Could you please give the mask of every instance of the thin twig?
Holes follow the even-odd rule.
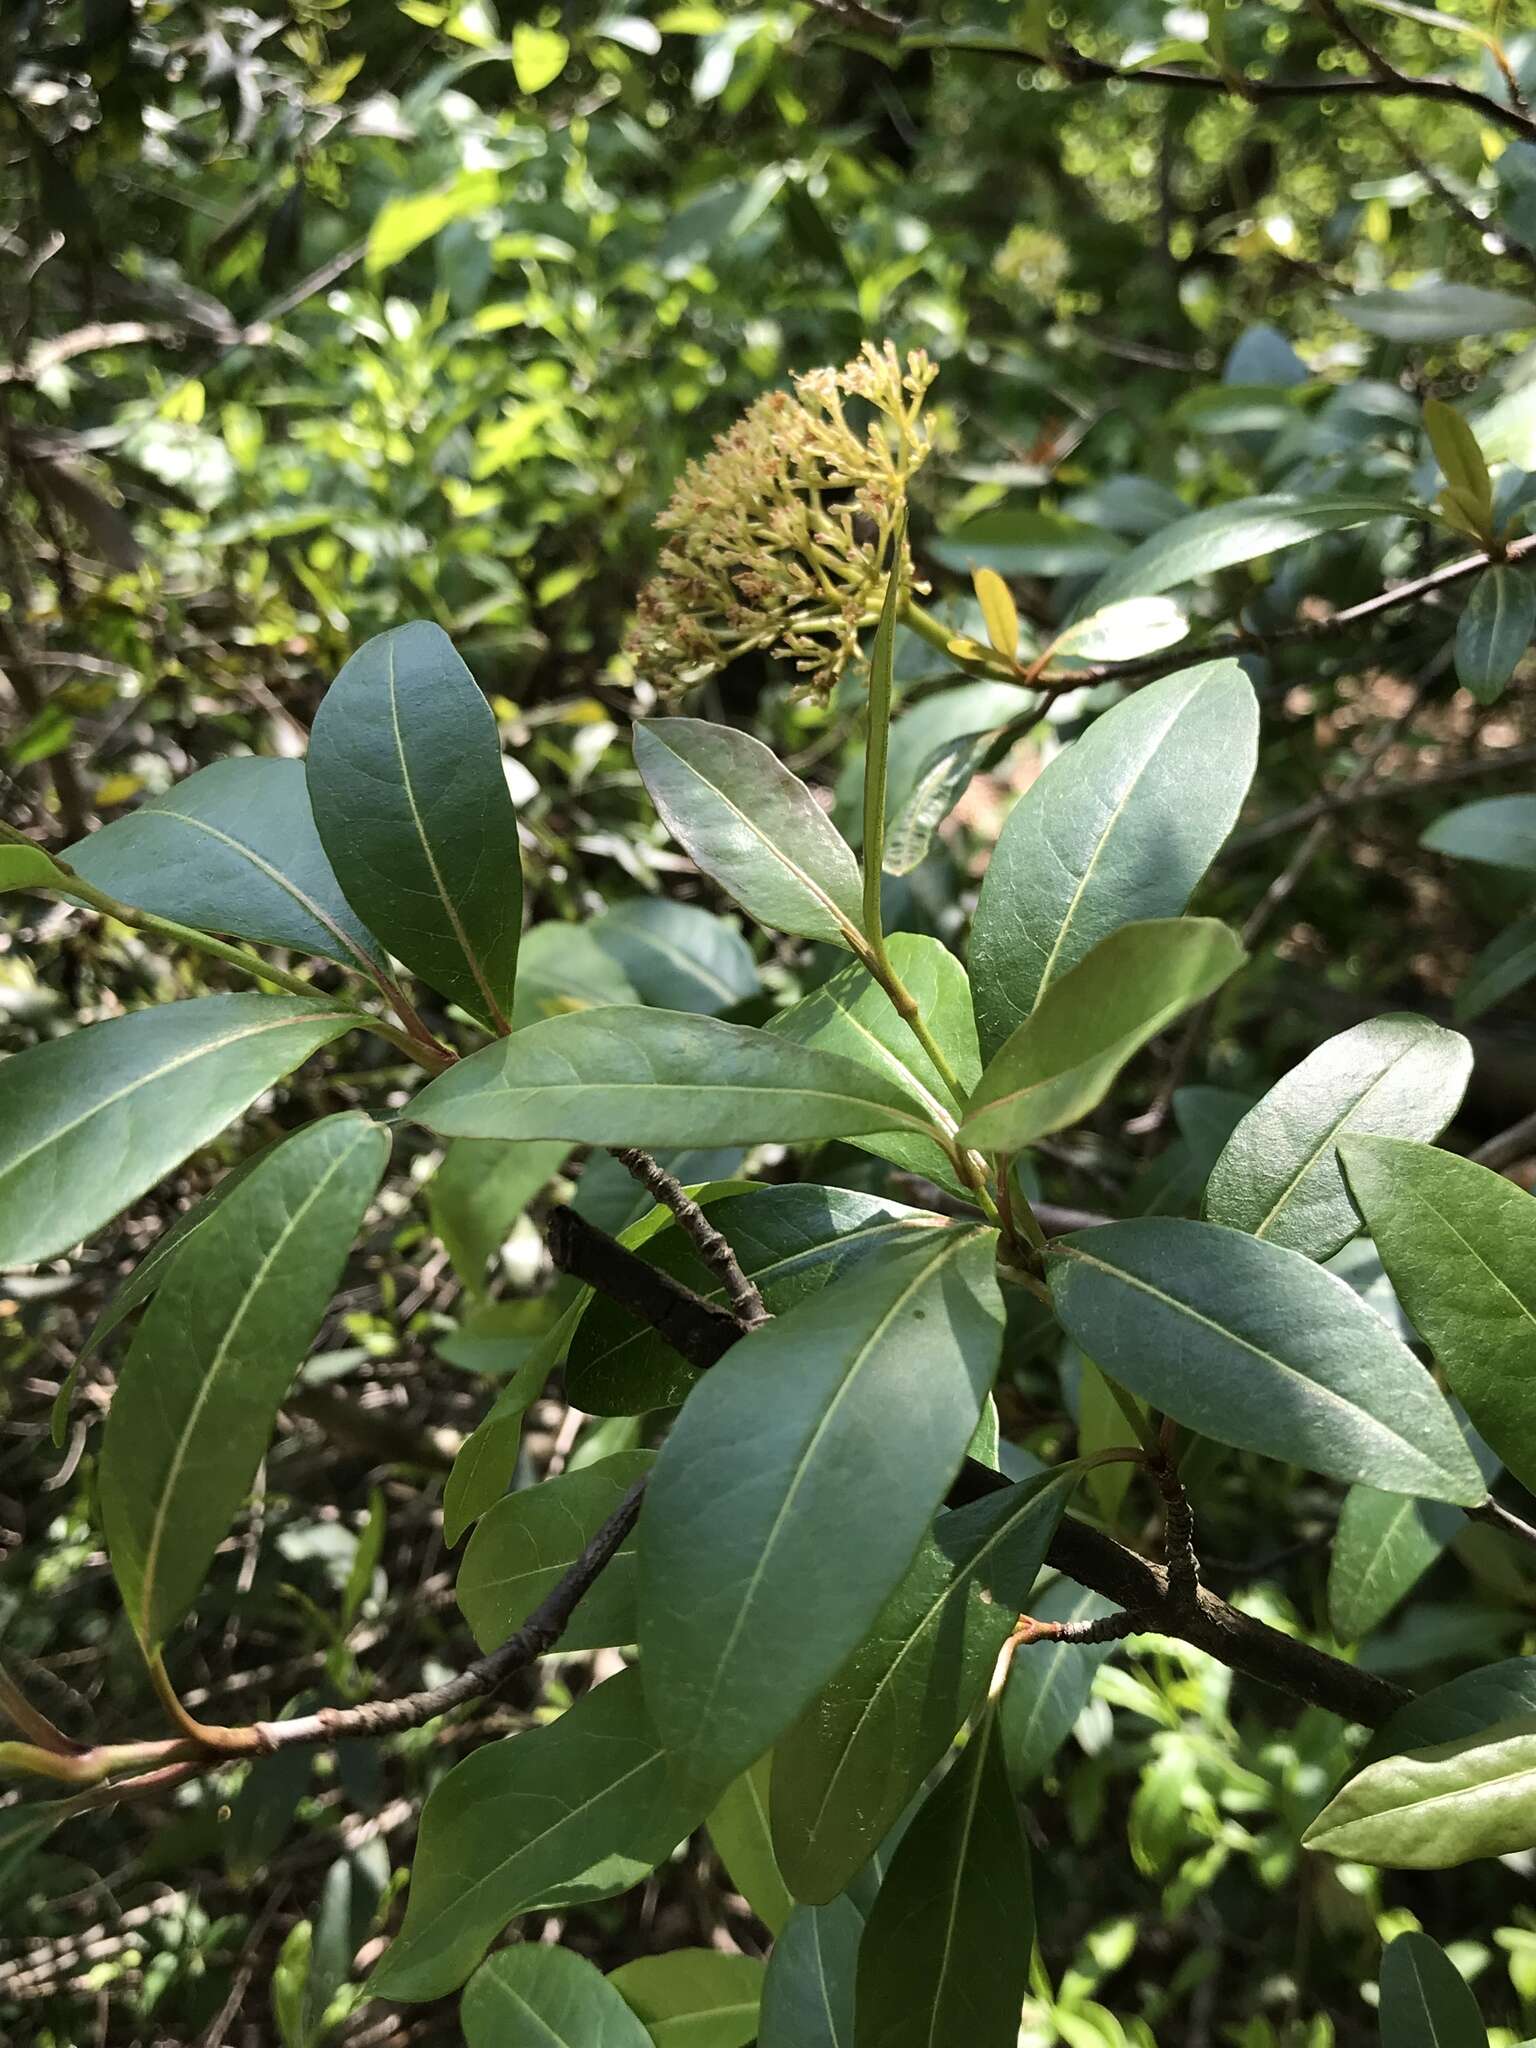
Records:
[[[1285,837],[1318,819],[1369,803],[1410,800],[1422,793],[1514,769],[1536,766],[1536,745],[1484,755],[1468,762],[1453,762],[1427,773],[1391,780],[1372,778],[1362,784],[1356,778],[1338,792],[1324,794],[1281,814],[1266,819],[1227,843],[1223,858],[1234,858],[1276,837]]]
[[[1477,1506],[1467,1511],[1469,1519],[1483,1522],[1500,1530],[1531,1548],[1536,1549],[1536,1528],[1490,1496]]]
[[[1487,1141],[1469,1155],[1474,1162],[1496,1171],[1536,1151],[1536,1112],[1532,1112]]]
[[[614,1155],[628,1172],[674,1215],[704,1261],[722,1283],[734,1314],[750,1329],[771,1319],[758,1288],[741,1267],[732,1246],[680,1183],[650,1154],[638,1148],[614,1148]]]

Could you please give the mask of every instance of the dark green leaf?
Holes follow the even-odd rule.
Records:
[[[277,1411],[326,1311],[362,1217],[379,1183],[389,1148],[388,1134],[359,1113],[324,1118],[271,1151],[223,1202],[163,1279],[128,1354],[109,1413],[100,1469],[101,1508],[113,1567],[132,1624],[146,1646],[157,1647],[195,1599],[217,1548],[243,1500],[267,1446]]]
[[[462,1138],[451,1141],[427,1189],[427,1204],[433,1231],[441,1241],[457,1275],[472,1296],[485,1294],[487,1265],[503,1243],[520,1214],[561,1167],[569,1150],[562,1141],[523,1143]]]
[[[478,1523],[461,1565],[456,1585],[457,1600],[482,1652],[498,1647],[523,1623],[579,1556],[636,1481],[650,1469],[655,1454],[642,1450],[624,1452],[501,1498]],[[636,1640],[634,1538],[630,1538],[576,1608],[559,1642],[562,1651],[621,1645]]]
[[[664,1955],[643,1956],[610,1973],[607,1983],[618,1991],[645,2027],[654,2048],[746,2048],[756,2040],[765,1966],[754,1957],[704,1949],[678,1949]]]
[[[1328,534],[1383,518],[1412,514],[1414,507],[1382,497],[1343,494],[1311,496],[1272,495],[1229,501],[1178,520],[1114,563],[1100,578],[1079,607],[1085,614],[1127,597],[1157,594],[1232,566],[1281,551]]]
[[[1339,1857],[1389,1868],[1445,1869],[1478,1859],[1514,1854],[1536,1847],[1536,1717],[1524,1716],[1501,1722],[1460,1740],[1380,1758],[1352,1777],[1305,1832],[1303,1846]]]
[[[1493,1724],[1525,1716],[1536,1718],[1536,1657],[1516,1657],[1469,1671],[1407,1702],[1375,1733],[1364,1759],[1461,1740]]]
[[[1335,1635],[1345,1642],[1358,1641],[1380,1625],[1444,1551],[1466,1519],[1457,1510],[1439,1503],[1423,1502],[1357,1484],[1345,1498],[1330,1556],[1327,1589],[1329,1619]]]
[[[56,1257],[100,1227],[218,1132],[275,1082],[352,1025],[353,1015],[319,1000],[231,993],[179,1002],[86,1027],[5,1060],[0,1074],[0,1266]]]
[[[615,907],[586,928],[588,935],[618,961],[642,1001],[657,1007],[715,1015],[729,1010],[758,993],[759,977],[751,952],[734,923],[688,904],[644,897]]]
[[[1113,1644],[1082,1645],[1044,1640],[1021,1647],[1013,1658],[999,1708],[999,1731],[1007,1777],[1017,1793],[1024,1794],[1048,1767],[1088,1703],[1097,1669],[1114,1648]],[[1032,1601],[1029,1611],[1039,1620],[1072,1623],[1096,1619],[1112,1611],[1112,1603],[1060,1577]]]
[[[1380,1976],[1379,2023],[1383,2048],[1486,2048],[1487,2036],[1474,1996],[1458,1969],[1432,1939],[1420,1932],[1408,1931],[1393,1939],[1384,1952]]]
[[[728,1786],[708,1817],[707,1826],[711,1841],[731,1883],[774,1935],[781,1932],[795,1903],[777,1863],[769,1818],[770,1779],[775,1759],[766,1754]]]
[[[996,1370],[1001,1331],[992,1232],[967,1226],[938,1232],[922,1244],[857,1271],[742,1341],[694,1388],[658,1462],[641,1519],[641,1614],[648,1696],[679,1777],[704,1793],[718,1792],[767,1749],[856,1647],[907,1568],[962,1459]]]
[[[1127,1061],[1173,1020],[1221,986],[1246,957],[1234,933],[1214,920],[1189,918],[1121,925],[1051,987],[995,1054],[971,1098],[960,1132],[961,1143],[983,1150],[1015,1151],[1082,1119],[1102,1101]]]
[[[1348,1480],[1468,1506],[1482,1500],[1487,1488],[1446,1400],[1410,1351],[1342,1280],[1294,1252],[1218,1225],[1148,1217],[1076,1233],[1051,1244],[1048,1271],[1056,1313],[1074,1340],[1121,1384],[1199,1434]]]
[[[994,1714],[988,1713],[960,1758],[908,1827],[877,1897],[859,1950],[855,2036],[856,2048],[931,2048],[935,2042],[965,2043],[965,2048],[1015,2048],[1030,1968],[1035,1919],[1028,1848],[1004,1770]]]
[[[555,1723],[478,1747],[438,1781],[425,1805],[404,1925],[369,1980],[370,1994],[407,2001],[440,1997],[456,1988],[511,1919],[536,1907],[612,1896],[640,1880],[700,1821],[701,1805],[680,1798],[644,1704],[638,1672],[627,1671],[588,1692]]]
[[[1403,1015],[1372,1018],[1328,1040],[1286,1075],[1238,1124],[1212,1173],[1205,1197],[1206,1217],[1324,1261],[1359,1231],[1359,1220],[1338,1164],[1337,1143],[1356,1132],[1426,1140],[1438,1137],[1458,1108],[1471,1072],[1472,1054],[1468,1041],[1421,1018]]]
[[[522,882],[517,821],[502,766],[495,719],[477,684],[440,627],[420,621],[374,637],[347,662],[329,687],[315,720],[306,769],[318,834],[347,898],[372,931],[417,975],[482,1021],[502,1026],[511,1012],[522,917]]]
[[[198,929],[291,948],[371,972],[380,959],[379,948],[345,898],[315,828],[304,765],[295,759],[239,758],[214,763],[72,847],[67,857],[84,880],[133,906]]]
[[[1252,686],[1234,662],[1197,666],[1152,685],[1106,713],[1051,762],[1010,813],[983,881],[971,938],[970,957],[981,1043],[990,1058],[1050,988],[1112,930],[1131,921],[1178,916],[1230,830],[1254,772],[1259,714]]]
[[[525,1943],[502,1950],[477,1971],[465,1991],[460,2011],[465,2048],[653,2048],[650,2035],[617,1989],[587,1959],[571,1950],[540,1943]]]
[[[766,1032],[686,1013],[615,1006],[550,1018],[483,1048],[428,1084],[408,1107],[411,1119],[444,1136],[539,1139],[623,1146],[729,1145],[868,1135],[886,1129],[929,1130],[925,1114],[896,1083],[846,1058],[787,1043]]]
[[[1524,1485],[1536,1481],[1536,1199],[1497,1173],[1452,1154],[1390,1138],[1349,1139],[1342,1154],[1350,1185],[1403,1307],[1429,1346],[1476,1429]]]
[[[855,1192],[797,1182],[727,1196],[711,1208],[712,1219],[732,1245],[743,1271],[756,1283],[770,1312],[778,1316],[869,1257],[881,1258],[944,1224],[936,1215]],[[584,1314],[571,1348],[566,1374],[566,1391],[575,1405],[593,1414],[636,1414],[680,1403],[699,1376],[655,1329],[608,1299],[598,1296]],[[725,1291],[715,1274],[701,1262],[687,1234],[670,1221],[641,1253],[646,1261],[714,1302],[725,1303]]]
[[[788,1883],[797,1898],[823,1904],[844,1890],[903,1813],[982,1696],[1015,1614],[1024,1606],[1078,1473],[1043,1474],[942,1517],[863,1642],[775,1748],[772,1801],[775,1842]]]
[[[1506,868],[1523,874],[1536,873],[1536,796],[1515,795],[1481,800],[1461,806],[1440,818],[1424,833],[1420,842],[1426,849],[1454,857]]]
[[[850,947],[858,940],[862,916],[859,870],[852,852],[805,786],[761,742],[738,730],[694,719],[668,718],[637,722],[634,733],[635,763],[667,828],[701,868],[733,896],[751,916],[769,928]]]
[[[852,962],[791,1008],[774,1016],[767,1029],[794,1042],[843,1056],[871,1070],[904,1095],[928,1122],[953,1133],[962,1109],[891,1000],[860,963]],[[897,932],[887,942],[887,954],[964,1089],[974,1088],[981,1069],[967,976],[957,959],[935,939]],[[911,1132],[890,1132],[854,1142],[901,1167],[954,1187],[955,1169],[934,1139]]]
[[[1455,639],[1455,660],[1458,679],[1482,704],[1491,704],[1501,695],[1536,633],[1536,581],[1529,573],[1505,563],[1489,567],[1478,577],[1458,623]]]
[[[1519,919],[1499,935],[1475,958],[1455,996],[1454,1013],[1458,1023],[1467,1024],[1530,983],[1536,975],[1536,914]]]
[[[758,2048],[854,2048],[854,2009],[858,1950],[864,1927],[864,1916],[846,1895],[819,1907],[797,1907],[772,1949],[763,1986]]]

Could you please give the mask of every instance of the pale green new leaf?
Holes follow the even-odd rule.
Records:
[[[68,893],[69,879],[41,847],[0,838],[0,894],[25,890],[43,890],[61,893]]]
[[[707,1826],[711,1841],[730,1881],[773,1934],[781,1933],[795,1902],[779,1868],[770,1826],[770,1780],[776,1764],[772,1754],[762,1757],[728,1786],[708,1817]]]
[[[763,1963],[751,1956],[725,1953],[712,1949],[675,1949],[666,1954],[639,1957],[610,1973],[607,1983],[621,1995],[644,2026],[654,2048],[746,2048],[758,2038],[758,2016],[765,1972]]]
[[[486,1294],[487,1266],[530,1201],[560,1169],[569,1148],[561,1141],[521,1143],[460,1137],[450,1142],[427,1188],[427,1208],[433,1231],[447,1252],[455,1273],[471,1295],[479,1299]]]
[[[101,1508],[113,1569],[131,1622],[146,1647],[157,1648],[194,1600],[265,1452],[279,1406],[319,1326],[389,1152],[388,1133],[357,1112],[321,1119],[268,1153],[218,1208],[169,1268],[129,1350],[107,1420],[100,1471]]]

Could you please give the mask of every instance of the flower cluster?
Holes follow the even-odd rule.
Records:
[[[902,361],[889,341],[880,348],[866,342],[860,357],[839,370],[818,369],[793,377],[794,393],[773,392],[756,401],[707,457],[688,466],[658,524],[669,537],[655,576],[642,592],[627,650],[637,669],[662,693],[677,696],[749,651],[766,650],[796,663],[810,690],[825,694],[857,654],[859,633],[879,611],[886,576],[896,567],[909,584],[912,566],[903,540],[899,564],[891,558],[909,478],[931,451],[931,435],[920,413],[937,369],[921,351]],[[846,416],[845,400],[863,400],[874,414],[862,431]]]

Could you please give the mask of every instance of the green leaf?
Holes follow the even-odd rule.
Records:
[[[708,1818],[707,1826],[714,1848],[732,1884],[773,1934],[780,1934],[795,1903],[777,1863],[769,1818],[769,1787],[775,1759],[766,1754],[727,1787]]]
[[[521,927],[522,885],[517,821],[503,771],[495,719],[477,684],[440,627],[419,621],[376,636],[350,658],[330,686],[315,718],[307,764],[308,785],[319,835],[347,898],[391,952],[438,991],[484,1022],[503,1027],[511,1008]]]
[[[1428,850],[1524,873],[1536,873],[1536,796],[1515,795],[1481,800],[1461,806],[1440,818],[1423,834],[1420,844]]]
[[[1459,1105],[1471,1072],[1472,1050],[1464,1038],[1415,1016],[1391,1015],[1368,1020],[1328,1040],[1288,1073],[1238,1124],[1212,1172],[1205,1196],[1206,1217],[1324,1261],[1359,1231],[1359,1220],[1338,1164],[1338,1142],[1357,1133],[1431,1140],[1447,1126]]]
[[[388,1134],[358,1112],[324,1118],[271,1151],[225,1200],[169,1268],[129,1350],[108,1417],[100,1470],[101,1508],[113,1569],[132,1624],[146,1647],[155,1648],[192,1604],[266,1449],[279,1406],[324,1316],[389,1152]]]
[[[1016,684],[993,681],[956,682],[922,697],[917,703],[898,709],[891,727],[885,813],[887,834],[902,813],[937,750],[952,741],[1005,727],[1028,729],[1040,715],[1039,695]],[[837,813],[841,818],[851,809],[848,790],[861,771],[860,755],[853,749],[837,782]]]
[[[854,2048],[854,2008],[858,1951],[865,1919],[853,1901],[844,1895],[821,1907],[797,1907],[772,1949],[764,1981],[757,2048]]]
[[[1020,624],[1014,599],[1002,577],[993,569],[982,566],[973,573],[973,585],[983,616],[991,646],[1008,661],[1016,661],[1020,643]]]
[[[966,2048],[1015,2048],[1029,1978],[1034,1916],[1028,1847],[1004,1770],[994,1715],[989,1712],[955,1765],[906,1830],[878,1895],[860,1946],[857,1975],[855,2048],[929,2048],[936,2042],[964,2043]]]
[[[454,1591],[481,1651],[497,1648],[528,1618],[655,1460],[652,1451],[627,1451],[500,1498],[478,1523],[462,1562]],[[631,1536],[577,1606],[559,1642],[562,1652],[635,1642],[635,1544]]]
[[[1174,1019],[1219,988],[1246,958],[1235,934],[1215,920],[1174,918],[1120,926],[1050,988],[996,1053],[972,1095],[960,1132],[960,1143],[977,1149],[1014,1151],[1082,1119],[1102,1101],[1126,1062]]]
[[[758,2014],[765,1972],[763,1964],[754,1957],[703,1949],[678,1949],[666,1954],[640,1957],[611,1972],[607,1980],[643,2023],[655,2048],[746,2048],[757,2039]]]
[[[906,535],[906,517],[904,507],[898,515],[893,536],[893,564],[888,576],[870,658],[866,718],[862,821],[863,889],[861,927],[872,944],[879,944],[882,937],[881,875],[888,800],[888,775],[893,688],[894,644],[901,585],[901,561]]]
[[[734,923],[691,905],[644,897],[615,907],[586,926],[587,935],[618,961],[642,1002],[658,1007],[716,1015],[757,995],[761,983],[751,952]],[[569,937],[571,926],[559,928]]]
[[[1074,1233],[1049,1246],[1048,1273],[1056,1314],[1075,1341],[1115,1380],[1197,1433],[1341,1479],[1472,1506],[1487,1493],[1479,1469],[1444,1398],[1410,1351],[1343,1281],[1297,1253],[1221,1226],[1168,1218],[1144,1218]]]
[[[1486,2048],[1487,2036],[1475,1999],[1463,1976],[1438,1945],[1422,1932],[1406,1931],[1391,1942],[1384,1952],[1380,1975],[1379,2025],[1383,2048]]]
[[[368,272],[376,277],[453,222],[479,214],[496,204],[500,190],[500,174],[491,167],[464,171],[443,185],[418,193],[387,198],[370,226],[365,260]]]
[[[444,1540],[453,1547],[469,1527],[504,1493],[516,1469],[525,1411],[561,1360],[580,1319],[590,1291],[582,1288],[535,1350],[521,1363],[491,1409],[458,1451],[444,1488],[443,1509]]]
[[[1458,623],[1455,639],[1455,661],[1458,680],[1481,704],[1492,704],[1503,692],[1536,633],[1536,581],[1529,573],[1507,564],[1491,565],[1477,578]]]
[[[1327,1590],[1329,1618],[1334,1634],[1343,1642],[1356,1642],[1377,1628],[1437,1560],[1465,1522],[1462,1514],[1453,1508],[1357,1485],[1345,1497],[1329,1559]]]
[[[1384,518],[1412,515],[1415,508],[1394,500],[1357,494],[1298,496],[1276,494],[1226,502],[1178,520],[1153,535],[1108,568],[1078,607],[1085,615],[1126,597],[1154,595],[1241,563],[1267,556],[1328,534]]]
[[[1350,1186],[1404,1309],[1433,1352],[1449,1384],[1480,1434],[1525,1486],[1536,1483],[1536,1200],[1512,1182],[1480,1165],[1448,1153],[1390,1138],[1348,1140],[1342,1155]]]
[[[1518,1853],[1536,1847],[1536,1717],[1525,1715],[1496,1724],[1460,1740],[1382,1758],[1366,1766],[1344,1786],[1304,1833],[1302,1846],[1341,1858],[1388,1868],[1446,1869],[1474,1860]]]
[[[1438,399],[1432,398],[1425,401],[1423,412],[1424,425],[1437,462],[1447,484],[1461,493],[1486,521],[1491,518],[1493,506],[1492,485],[1486,461],[1473,429],[1461,413]]]
[[[536,95],[561,75],[569,58],[570,45],[566,37],[555,30],[520,21],[514,26],[511,45],[513,69],[519,92],[528,95]]]
[[[24,890],[43,890],[68,893],[69,879],[41,847],[0,838],[0,894]]]
[[[1088,1703],[1097,1669],[1115,1647],[1112,1643],[1083,1645],[1044,1640],[1020,1647],[1013,1659],[999,1706],[999,1732],[1008,1779],[1018,1795],[1027,1792],[1048,1767]],[[1032,1601],[1029,1611],[1039,1620],[1071,1623],[1096,1619],[1112,1611],[1111,1602],[1060,1577]]]
[[[797,1183],[728,1196],[711,1207],[711,1218],[733,1247],[743,1271],[756,1283],[771,1314],[780,1315],[867,1259],[882,1257],[945,1225],[936,1215],[851,1191]],[[573,1404],[592,1414],[636,1414],[680,1404],[699,1376],[652,1326],[600,1296],[584,1313],[566,1365],[566,1391]],[[641,1252],[646,1261],[715,1303],[725,1303],[725,1291],[717,1276],[701,1262],[687,1233],[670,1221]]]
[[[906,1097],[927,1122],[953,1133],[962,1110],[917,1038],[885,992],[860,963],[853,961],[792,1007],[775,1015],[766,1029],[793,1042],[848,1058],[877,1074]],[[937,939],[898,932],[887,941],[887,955],[963,1087],[973,1088],[982,1072],[968,980],[958,960]],[[955,1169],[940,1146],[930,1137],[903,1131],[853,1140],[876,1155],[952,1188],[956,1185]]]
[[[555,1139],[612,1146],[744,1145],[863,1135],[889,1129],[930,1130],[929,1121],[907,1093],[882,1075],[839,1055],[798,1046],[766,1032],[692,1014],[613,1006],[543,1020],[473,1054],[427,1085],[409,1104],[409,1117],[441,1135],[512,1139]]]
[[[522,935],[511,1019],[518,1031],[537,1021],[571,1011],[617,1004],[636,1004],[642,999],[613,948],[600,945],[592,926],[578,925],[561,918],[532,926]]]
[[[1052,643],[1051,660],[1053,664],[1077,662],[1090,663],[1126,661],[1165,649],[1186,637],[1190,627],[1183,608],[1161,596],[1137,596],[1117,600],[1069,624]]]
[[[1178,916],[1236,820],[1257,759],[1258,709],[1252,686],[1234,662],[1198,666],[1153,684],[1098,718],[1083,736],[1057,756],[1010,813],[984,878],[971,935],[970,959],[981,1045],[990,1058],[1060,978],[1115,928],[1132,921]]]
[[[451,1141],[427,1188],[427,1206],[433,1232],[440,1240],[459,1279],[473,1297],[486,1295],[487,1266],[526,1207],[562,1166],[569,1149],[560,1141],[526,1143],[460,1138]]]
[[[102,1226],[218,1132],[292,1069],[354,1024],[354,1013],[302,998],[230,993],[179,1002],[94,1024],[16,1055],[0,1063],[0,1267],[56,1257]]]
[[[1536,327],[1536,303],[1504,292],[1432,279],[1403,289],[1384,288],[1334,297],[1333,306],[1347,319],[1372,334],[1398,343],[1455,340]]]
[[[702,1819],[702,1804],[681,1799],[644,1704],[639,1674],[631,1669],[589,1691],[555,1723],[478,1747],[437,1782],[425,1804],[404,1925],[369,1979],[370,1995],[411,2001],[439,1997],[455,1989],[510,1920],[537,1907],[580,1903],[621,1893],[656,1866]]]
[[[1474,960],[1454,998],[1454,1013],[1458,1023],[1467,1024],[1530,983],[1536,975],[1536,913],[1520,919],[1498,935]]]
[[[1522,1717],[1536,1718],[1536,1656],[1508,1659],[1467,1672],[1406,1702],[1374,1735],[1362,1761],[1372,1761],[1381,1756],[1462,1740],[1494,1724]]]
[[[465,2048],[652,2048],[651,2036],[617,1989],[584,1957],[571,1950],[542,1943],[524,1943],[500,1951],[477,1971],[463,1994],[461,2018]]]
[[[288,759],[238,758],[214,763],[72,847],[67,857],[84,880],[130,905],[195,928],[318,955],[373,974],[381,959],[379,946],[352,910],[333,872],[315,827],[303,762]]]
[[[715,1794],[765,1752],[853,1651],[902,1577],[964,1455],[997,1367],[1002,1307],[993,1275],[995,1233],[967,1226],[936,1232],[927,1241],[852,1274],[739,1343],[693,1390],[659,1460],[641,1519],[641,1613],[647,1692],[677,1773],[687,1785]]]
[[[736,729],[686,717],[638,721],[634,729],[635,763],[668,830],[702,870],[724,888],[753,918],[768,928],[857,949],[861,936],[861,881],[854,854],[809,791],[761,742]]]
[[[939,828],[1006,729],[994,728],[965,734],[940,743],[919,768],[915,779],[901,800],[886,830],[882,866],[886,875],[905,876],[917,869],[926,858]]]
[[[797,1898],[823,1904],[844,1890],[900,1817],[985,1693],[998,1653],[1029,1593],[1079,1473],[1074,1469],[1040,1475],[942,1517],[865,1639],[775,1748],[772,1799],[775,1842],[787,1881]]]

